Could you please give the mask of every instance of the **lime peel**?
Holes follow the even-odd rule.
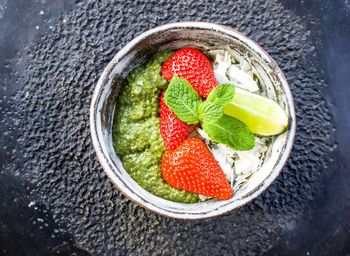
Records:
[[[226,105],[224,109],[224,113],[240,120],[245,123],[254,134],[265,136],[277,135],[283,132],[288,125],[288,116],[279,104],[272,100],[264,97],[244,90],[239,88],[235,88],[235,94],[233,98],[230,103]]]

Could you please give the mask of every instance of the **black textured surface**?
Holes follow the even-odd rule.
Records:
[[[332,253],[345,253],[349,221],[345,222],[346,212],[336,212],[334,200],[329,202],[327,188],[335,172],[342,170],[331,158],[340,159],[332,151],[335,147],[336,130],[325,102],[328,84],[334,82],[328,73],[328,67],[320,64],[322,44],[314,39],[324,36],[321,31],[310,32],[305,21],[287,9],[304,7],[291,5],[288,0],[282,5],[276,1],[247,1],[228,3],[219,0],[209,4],[205,1],[157,1],[91,2],[77,5],[74,10],[63,15],[52,29],[19,55],[20,59],[16,66],[19,89],[14,99],[2,98],[5,103],[1,110],[3,127],[8,131],[1,139],[7,144],[2,157],[3,170],[1,180],[6,181],[22,177],[19,182],[25,191],[19,190],[16,199],[29,193],[29,197],[23,196],[24,205],[31,204],[25,216],[35,215],[31,230],[47,225],[47,230],[41,231],[43,235],[34,235],[37,241],[56,230],[60,234],[43,244],[52,252],[83,254],[87,252],[98,255],[214,255],[274,254],[297,255],[309,253],[316,255]],[[225,216],[203,221],[184,222],[158,216],[133,204],[115,189],[104,174],[94,154],[89,135],[89,106],[93,88],[104,67],[122,46],[138,34],[157,25],[179,20],[195,20],[210,21],[230,26],[239,30],[263,46],[275,59],[285,73],[291,87],[296,105],[298,124],[296,141],[291,157],[282,174],[265,193],[250,204]],[[9,221],[3,221],[0,238],[0,249],[11,255],[15,255],[3,227],[10,228]],[[10,219],[12,205],[8,203],[3,219]],[[20,135],[16,146],[7,143],[14,140],[18,130]],[[314,18],[313,23],[315,28],[324,21]],[[17,189],[4,187],[2,194]],[[43,214],[33,213],[36,204]],[[59,251],[60,242],[68,249]],[[327,243],[332,237],[338,241]],[[21,211],[14,206],[13,212]],[[319,219],[326,221],[319,225]]]

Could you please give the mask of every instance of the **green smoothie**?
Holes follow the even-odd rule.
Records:
[[[152,57],[146,64],[131,71],[126,80],[125,84],[121,90],[117,103],[113,127],[113,143],[115,151],[120,158],[125,169],[136,182],[145,189],[155,195],[172,201],[186,203],[191,203],[199,201],[198,195],[176,189],[167,184],[162,177],[161,166],[162,155],[165,149],[160,132],[159,105],[159,94],[166,89],[168,82],[161,75],[161,70],[162,64],[173,54],[170,52],[159,52]]]

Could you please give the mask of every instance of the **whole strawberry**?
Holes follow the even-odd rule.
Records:
[[[174,75],[184,78],[190,82],[193,87],[198,93],[201,97],[206,98],[213,88],[217,86],[217,82],[214,75],[213,68],[211,63],[205,55],[198,50],[193,48],[182,48],[174,53],[174,55],[167,60],[164,64],[162,68],[162,74],[166,80],[170,81]]]
[[[167,183],[176,188],[195,193],[224,200],[231,198],[233,194],[232,188],[228,182],[221,168],[211,153],[207,148],[204,142],[198,138],[190,137],[185,140],[176,150],[169,150],[164,153],[162,159],[162,169],[163,177]]]
[[[174,149],[178,147],[188,136],[194,129],[196,127],[193,125],[188,125],[186,124],[176,117],[175,113],[165,104],[164,99],[164,91],[160,98],[160,109],[159,107],[160,115],[160,129],[164,144],[167,149]]]

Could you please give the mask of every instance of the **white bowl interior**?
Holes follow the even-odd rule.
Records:
[[[91,130],[93,142],[98,157],[106,173],[115,185],[132,200],[158,213],[172,217],[186,219],[192,219],[205,218],[221,214],[243,205],[260,194],[279,174],[291,150],[295,131],[295,125],[293,101],[285,78],[275,62],[255,43],[234,30],[210,23],[188,22],[184,23],[175,23],[159,27],[141,34],[122,49],[109,64],[104,71],[98,83],[94,93],[91,109]],[[162,199],[148,192],[136,183],[124,169],[122,163],[114,151],[112,144],[112,136],[111,132],[115,107],[117,103],[117,96],[124,79],[131,70],[145,62],[155,52],[166,49],[171,50],[189,46],[199,48],[203,50],[232,48],[239,52],[241,56],[250,61],[252,65],[259,74],[261,84],[266,95],[275,100],[284,108],[290,119],[290,123],[288,131],[274,138],[270,144],[262,166],[259,171],[252,175],[246,185],[236,193],[230,200],[222,201],[212,199],[208,201],[191,204],[178,203]]]

